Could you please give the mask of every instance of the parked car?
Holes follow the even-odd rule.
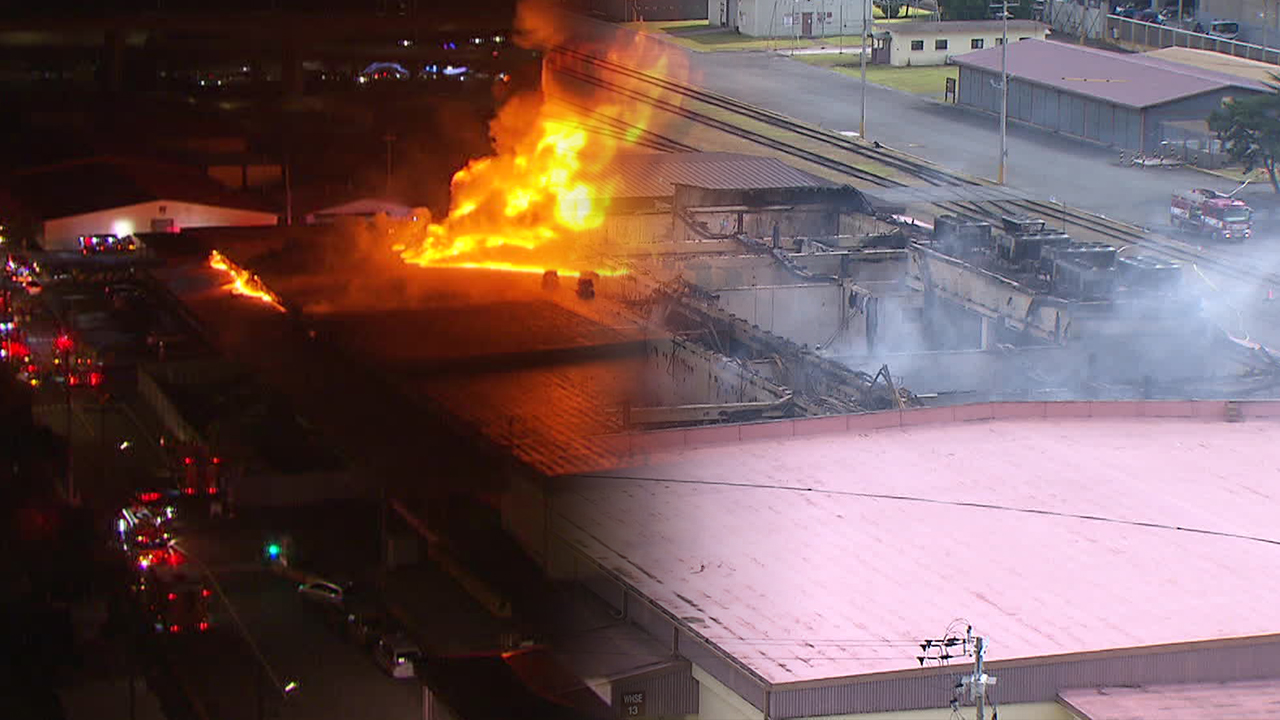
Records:
[[[1153,9],[1146,9],[1140,11],[1136,14],[1135,19],[1141,22],[1164,25],[1166,19],[1157,11]]]
[[[415,676],[415,662],[421,658],[421,652],[416,643],[403,634],[398,633],[382,637],[375,647],[373,655],[376,663],[393,678],[411,678]]]
[[[1239,25],[1236,21],[1222,20],[1214,20],[1209,27],[1208,34],[1212,36],[1230,40],[1234,40],[1238,38],[1239,34]]]
[[[305,599],[325,605],[339,608],[343,606],[346,590],[343,586],[336,583],[323,580],[314,580],[298,585],[298,594]]]

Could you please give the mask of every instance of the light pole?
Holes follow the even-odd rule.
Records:
[[[286,153],[283,170],[283,175],[285,187],[286,213],[286,225],[291,226],[293,217],[290,169],[290,156]]]
[[[383,138],[386,143],[387,148],[386,155],[386,194],[390,194],[392,171],[392,143],[396,140],[396,136],[392,133],[386,133]]]
[[[859,130],[859,137],[865,140],[866,136],[865,126],[867,102],[866,95],[866,72],[869,28],[868,15],[868,9],[872,0],[862,0],[863,8],[863,17],[861,33],[862,44],[860,56],[861,91],[861,108]]]
[[[999,161],[997,182],[1001,185],[1005,184],[1005,177],[1007,150],[1008,81],[1007,60],[1008,34],[1008,0],[1003,0],[1002,18],[1001,65],[1001,104]]]

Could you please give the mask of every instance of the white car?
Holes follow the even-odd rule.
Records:
[[[331,582],[320,580],[315,580],[298,585],[298,592],[303,598],[324,604],[340,607],[343,603],[345,593],[343,587]]]
[[[397,633],[383,637],[375,647],[373,655],[376,663],[393,678],[411,678],[415,676],[415,663],[421,656],[420,648],[414,642],[405,636]]]

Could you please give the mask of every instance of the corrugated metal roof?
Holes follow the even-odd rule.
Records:
[[[931,21],[925,20],[902,23],[875,23],[874,28],[894,36],[947,34],[971,32],[976,33],[999,33],[1004,29],[1004,22],[997,20],[977,20]],[[1008,23],[1008,29],[1011,33],[1022,32],[1047,32],[1049,26],[1038,21],[1022,19],[1011,19]]]
[[[624,154],[618,156],[605,168],[595,171],[583,171],[583,178],[593,187],[600,188],[600,194],[615,198],[672,197],[676,183],[712,189],[766,189],[812,187],[835,187],[834,183],[790,166],[777,158],[718,152],[714,153]]]
[[[634,328],[611,326],[536,296],[481,304],[464,304],[345,314],[339,319],[343,344],[362,349],[375,366],[397,378],[406,391],[428,395],[443,410],[465,422],[539,472],[551,476],[617,466],[617,452],[600,437],[621,430],[617,410],[643,366],[643,357],[592,358],[591,353],[596,347],[636,341],[643,336]],[[607,304],[606,298],[595,298],[593,304]],[[494,362],[510,357],[511,363]]]
[[[1280,718],[1280,679],[1251,681],[1138,687],[1109,687],[1066,690],[1060,692],[1061,701],[1086,720],[1147,720],[1151,718],[1187,718],[1204,717],[1258,720]]]
[[[505,446],[512,455],[544,475],[554,476],[591,471],[618,466],[619,458],[616,447],[606,442],[602,436],[620,431],[620,417],[610,409],[619,407],[630,383],[641,371],[636,361],[621,359],[464,376],[446,376],[417,385],[453,415],[475,427],[498,446]]]
[[[1144,108],[1215,90],[1234,88],[1260,92],[1269,91],[1265,85],[1244,78],[1137,54],[1122,54],[1053,41],[1030,39],[1009,44],[1007,66],[1010,77],[1133,108]],[[955,64],[1000,73],[1002,49],[998,46],[957,56],[951,59]]]
[[[696,619],[699,632],[771,683],[801,682],[916,669],[922,638],[940,637],[959,614],[990,640],[990,662],[1280,632],[1280,556],[1273,545],[1213,533],[1280,539],[1272,515],[1280,494],[1273,480],[1280,467],[1264,461],[1279,426],[1264,420],[1243,424],[1175,419],[1094,417],[1090,419],[1010,420],[915,426],[805,437],[766,439],[683,451],[606,480],[593,476],[565,493],[556,513],[567,520],[560,532],[606,567],[631,566],[630,583],[674,616]]]
[[[1170,47],[1144,53],[1145,56],[1233,76],[1256,82],[1265,83],[1274,82],[1272,74],[1280,72],[1276,65],[1234,56],[1208,50],[1178,47]]]

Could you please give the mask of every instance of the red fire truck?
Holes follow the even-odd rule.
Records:
[[[211,453],[206,447],[197,443],[165,443],[173,464],[177,487],[184,495],[212,497],[220,494],[222,461],[220,457]]]
[[[211,594],[198,573],[186,563],[180,562],[158,562],[150,565],[145,569],[137,587],[139,597],[144,606],[155,632],[173,634],[206,632],[210,626],[208,607]]]
[[[1207,234],[1218,240],[1230,240],[1242,242],[1251,235],[1251,210],[1246,203],[1230,196],[1207,189],[1198,188],[1176,193],[1172,197],[1170,211],[1171,224],[1175,227],[1199,234]]]

